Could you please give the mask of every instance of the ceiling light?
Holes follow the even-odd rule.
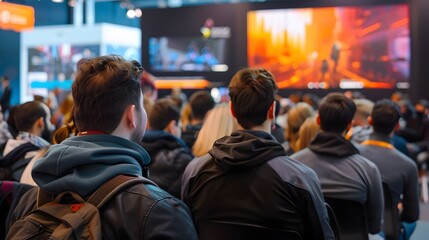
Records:
[[[142,15],[142,10],[137,8],[136,10],[135,8],[135,17],[140,18]]]
[[[129,9],[127,12],[127,17],[131,19],[135,18],[136,17],[136,13],[134,9]]]

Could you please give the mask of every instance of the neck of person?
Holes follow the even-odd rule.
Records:
[[[268,119],[261,125],[257,126],[256,126],[250,129],[250,130],[261,131],[271,134],[272,124],[273,126],[273,121]]]

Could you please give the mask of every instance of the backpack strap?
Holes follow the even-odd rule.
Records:
[[[139,183],[156,185],[155,183],[146,178],[133,176],[123,175],[119,175],[109,180],[99,188],[91,195],[87,201],[93,205],[100,209],[109,199],[125,188]]]
[[[93,205],[100,209],[109,199],[125,188],[140,183],[156,185],[156,184],[148,179],[142,177],[123,175],[119,175],[114,177],[105,183],[100,187],[89,197],[87,201]],[[55,196],[46,192],[39,188],[37,196],[37,208],[47,203],[54,201]]]

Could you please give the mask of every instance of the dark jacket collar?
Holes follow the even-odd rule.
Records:
[[[287,155],[281,144],[277,142],[271,134],[262,131],[246,130],[239,130],[234,132],[230,135],[217,140],[214,144],[213,148],[208,152],[214,159],[217,165],[224,169],[240,169],[253,167],[262,164],[275,157]]]
[[[171,150],[179,148],[183,148],[186,152],[190,151],[186,145],[182,140],[167,132],[160,130],[147,130],[143,138],[142,142],[142,146],[153,157],[153,155],[161,150],[166,149]]]
[[[319,154],[331,155],[337,157],[345,157],[356,154],[360,154],[359,153],[355,146],[339,134],[324,132],[320,132],[316,137],[310,144],[309,149]]]

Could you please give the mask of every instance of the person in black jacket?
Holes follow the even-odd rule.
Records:
[[[149,129],[145,134],[142,141],[142,145],[147,151],[151,157],[152,161],[149,167],[149,178],[155,182],[162,188],[174,196],[180,198],[180,192],[181,178],[184,170],[193,157],[190,151],[183,141],[180,138],[181,133],[180,116],[180,112],[175,102],[171,99],[167,98],[163,98],[156,101],[149,115]]]
[[[242,69],[234,75],[229,85],[230,103],[232,115],[236,118],[239,124],[239,130],[235,131],[229,136],[218,139],[209,153],[192,161],[186,169],[182,179],[182,198],[191,210],[197,230],[204,231],[204,223],[209,222],[228,222],[242,225],[273,229],[281,231],[293,231],[298,233],[302,239],[314,240],[321,239],[334,239],[329,223],[319,182],[314,171],[302,164],[287,157],[284,148],[271,134],[271,127],[275,118],[275,95],[277,87],[274,77],[271,73],[263,69],[250,69]]]
[[[78,194],[83,198],[88,198],[92,193],[109,180],[119,175],[125,175],[143,178],[146,166],[150,163],[150,158],[146,151],[140,146],[145,131],[147,116],[143,106],[143,96],[140,84],[139,78],[143,69],[136,60],[126,61],[121,56],[109,55],[94,58],[86,61],[80,65],[72,89],[72,93],[75,105],[73,115],[75,123],[79,131],[78,135],[67,139],[58,144],[52,145],[42,158],[37,161],[32,170],[32,176],[39,188],[50,194],[57,195],[66,191],[71,191]],[[184,203],[153,184],[146,184],[140,183],[123,189],[112,197],[100,210],[101,228],[104,239],[181,239],[186,240],[198,238],[188,208]],[[10,219],[9,226],[26,216],[35,207],[38,188],[26,192]]]

